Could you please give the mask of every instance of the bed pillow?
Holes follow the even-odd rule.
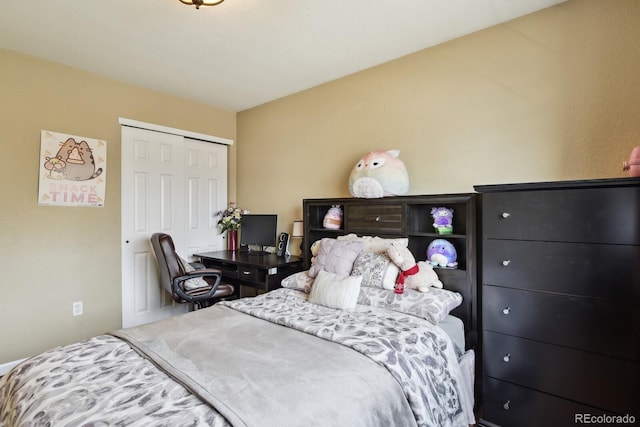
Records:
[[[394,239],[383,238],[376,236],[359,236],[353,233],[346,235],[337,237],[338,240],[342,240],[359,241],[363,243],[363,251],[375,253],[385,253],[392,242],[396,241],[404,247],[408,247],[408,238],[392,238]]]
[[[295,273],[284,278],[281,282],[282,287],[296,290],[308,293],[310,292],[314,279],[309,276],[307,271]]]
[[[358,299],[362,277],[360,276],[344,276],[320,270],[315,279],[309,297],[309,302],[333,308],[350,311],[355,309]]]
[[[356,241],[344,241],[328,238],[323,238],[320,243],[320,247],[317,255],[308,273],[310,277],[315,278],[320,270],[344,276],[350,276],[355,260],[362,250],[362,242]]]
[[[198,278],[189,279],[183,282],[183,288],[187,290],[192,290],[197,288],[206,287],[211,287],[202,277],[196,277]],[[196,270],[194,267],[181,257],[178,257],[181,264],[186,274]]]
[[[365,252],[364,250],[356,258],[351,275],[358,275],[363,277],[361,286],[389,289],[394,289],[396,279],[400,269],[390,259],[386,253],[379,253]]]
[[[395,292],[390,290],[368,287],[361,287],[357,304],[379,307],[412,315],[422,318],[436,325],[445,318],[451,311],[462,303],[462,296],[458,293],[444,289],[434,288],[430,288],[428,292],[424,293],[411,289],[405,289],[404,294],[395,294]]]

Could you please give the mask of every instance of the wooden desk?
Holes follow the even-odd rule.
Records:
[[[237,251],[218,251],[195,254],[193,256],[200,258],[200,262],[208,268],[218,269],[222,272],[223,280],[231,284],[248,286],[259,290],[270,291],[279,287],[282,279],[303,269],[303,261],[301,257],[295,256],[279,257],[275,254],[260,255]]]

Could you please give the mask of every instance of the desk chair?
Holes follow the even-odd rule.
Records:
[[[232,285],[221,283],[222,274],[220,270],[201,268],[195,269],[179,257],[175,250],[174,244],[170,235],[163,233],[154,233],[151,237],[152,246],[158,263],[161,284],[177,303],[193,303],[197,309],[209,306],[220,300],[233,295],[235,290]]]

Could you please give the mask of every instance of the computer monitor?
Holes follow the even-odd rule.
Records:
[[[258,254],[265,254],[265,247],[275,247],[277,243],[277,214],[244,214],[242,217],[240,233],[240,244],[248,248],[249,253]],[[252,249],[251,246],[260,248],[258,249]]]

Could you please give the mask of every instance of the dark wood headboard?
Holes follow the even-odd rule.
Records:
[[[426,260],[427,247],[433,240],[443,238],[452,243],[456,249],[458,268],[436,268],[437,273],[445,288],[460,293],[463,297],[463,304],[451,313],[462,319],[465,325],[467,349],[477,347],[478,331],[477,259],[476,193],[463,194],[406,196],[388,197],[377,199],[343,198],[303,199],[304,236],[303,253],[305,267],[309,269],[311,258],[310,246],[316,241],[326,237],[333,238],[350,233],[391,238],[407,237],[409,241],[408,246],[417,261]],[[452,235],[439,235],[434,228],[430,210],[435,207],[445,207],[453,209],[454,213]],[[329,209],[335,205],[339,205],[343,212],[343,220],[340,230],[323,228],[323,220]]]

